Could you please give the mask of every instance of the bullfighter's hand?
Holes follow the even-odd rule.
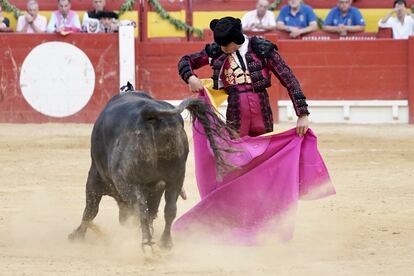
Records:
[[[301,137],[305,135],[309,127],[309,122],[308,117],[307,115],[303,115],[305,116],[298,117],[297,121],[296,132],[298,135],[299,136]]]
[[[204,89],[204,87],[202,83],[199,78],[198,78],[194,75],[192,75],[188,80],[189,87],[192,92],[194,93],[198,93],[199,91]]]

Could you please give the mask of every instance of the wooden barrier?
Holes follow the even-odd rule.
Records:
[[[313,100],[393,100],[410,99],[410,122],[414,123],[413,115],[414,109],[413,100],[414,86],[408,73],[414,65],[414,56],[409,60],[409,45],[414,38],[408,40],[393,40],[389,39],[367,40],[341,40],[319,41],[281,40],[274,39],[279,48],[280,52],[299,80],[308,99]],[[140,87],[163,99],[179,99],[190,95],[186,86],[180,79],[177,73],[177,62],[182,55],[199,51],[205,47],[205,42],[171,43],[166,42],[150,43],[143,42],[138,45],[136,54],[141,68],[138,72],[137,79]],[[289,99],[286,91],[273,77],[273,85],[269,91],[272,99],[274,113],[277,114],[276,101]],[[209,68],[204,68],[195,72],[201,77],[210,77],[212,73]],[[269,39],[273,40],[270,34]]]
[[[118,35],[114,34],[74,34],[64,37],[53,34],[0,34],[0,51],[2,54],[0,57],[0,122],[20,123],[61,122],[94,122],[97,116],[102,109],[104,105],[113,95],[118,93],[119,89]],[[22,75],[22,65],[27,57],[34,47],[52,41],[66,42],[79,48],[84,52],[91,62],[94,69],[95,77],[95,81],[94,90],[92,96],[84,107],[78,112],[70,116],[59,118],[47,116],[35,110],[23,96],[22,89],[20,84]],[[54,78],[46,79],[33,79],[37,82],[43,81],[51,87],[55,81],[62,81],[71,82],[71,75],[65,75],[65,72],[71,72],[60,67],[61,74]],[[43,62],[46,70],[49,63],[47,55]],[[84,91],[73,91],[76,93],[81,93]],[[39,91],[40,98],[43,91]],[[72,62],[68,57],[68,63]]]
[[[358,99],[407,99],[408,95],[408,40],[345,41],[311,41],[277,40],[277,44],[282,55],[299,79],[308,98],[317,100]],[[137,50],[138,61],[142,70],[138,71],[137,79],[143,89],[149,90],[158,97],[166,99],[177,99],[188,95],[187,88],[180,79],[177,73],[176,65],[181,55],[198,51],[204,48],[205,42],[189,42],[176,47],[176,43],[167,43],[139,43]],[[211,71],[208,67],[201,70],[196,71],[200,77],[211,77]],[[287,99],[286,93],[282,90],[277,96],[283,99]]]
[[[0,122],[26,123],[31,122],[93,122],[101,109],[111,96],[118,93],[119,85],[118,38],[116,34],[74,34],[64,37],[52,34],[48,35],[2,34],[0,38],[0,107]],[[277,43],[281,54],[300,81],[308,100],[409,100],[409,122],[414,124],[414,36],[407,40],[378,39],[374,41],[342,41],[338,40],[322,41],[280,40],[267,36]],[[37,46],[52,41],[66,42],[82,50],[89,59],[95,71],[95,88],[89,101],[80,111],[72,115],[60,118],[47,116],[35,110],[24,98],[21,87],[22,65],[30,52]],[[136,72],[137,88],[147,91],[156,98],[167,100],[179,100],[191,95],[186,84],[178,77],[177,64],[182,55],[199,51],[204,48],[206,42],[140,42],[136,41]],[[273,76],[273,85],[269,91],[275,111],[277,100],[287,100],[288,96],[286,91]],[[210,67],[206,67],[196,71],[200,78],[209,78],[212,73]],[[55,79],[44,80],[53,84]],[[47,56],[44,61],[45,67],[48,62]]]

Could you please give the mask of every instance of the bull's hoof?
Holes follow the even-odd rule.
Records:
[[[103,233],[98,226],[91,222],[92,223],[89,223],[88,227],[97,235],[102,237],[103,236],[105,235]]]
[[[127,222],[129,217],[127,216],[121,215],[120,213],[119,217],[119,221],[120,225],[125,227],[126,225],[127,227]]]
[[[156,258],[157,252],[156,247],[154,242],[144,242],[146,243],[142,243],[142,250],[144,255],[144,259],[147,261],[152,261],[155,256]]]
[[[123,226],[127,226],[128,224],[128,222],[132,216],[129,211],[130,210],[124,209],[120,209],[119,214],[119,223]]]
[[[171,238],[162,238],[160,242],[160,247],[164,250],[171,250],[173,246],[173,243]]]
[[[84,240],[85,236],[85,233],[82,233],[82,232],[78,230],[74,230],[71,234],[68,235],[68,240],[72,242],[80,241]]]

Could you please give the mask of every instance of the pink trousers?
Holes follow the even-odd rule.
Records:
[[[263,120],[263,115],[261,110],[260,99],[258,94],[253,92],[248,92],[244,93],[240,93],[239,98],[240,96],[240,128],[239,132],[241,137],[245,136],[249,136],[254,137],[265,133],[265,126]]]

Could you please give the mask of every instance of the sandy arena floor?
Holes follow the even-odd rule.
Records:
[[[122,227],[118,224],[116,203],[110,198],[103,198],[96,222],[104,232],[104,236],[89,233],[84,243],[72,244],[67,241],[67,235],[79,224],[84,205],[84,186],[90,163],[89,153],[91,125],[65,124],[19,125],[0,124],[0,275],[274,275],[414,275],[414,127],[405,125],[370,126],[326,125],[312,125],[319,138],[319,147],[329,169],[338,195],[320,201],[300,202],[294,239],[286,244],[245,247],[216,246],[175,238],[175,247],[171,254],[151,263],[145,262],[139,246],[140,238],[136,227]],[[179,214],[190,208],[198,199],[193,168],[194,160],[191,152],[185,184],[190,199],[178,202]],[[158,219],[155,227],[157,240],[163,226],[163,219]]]

